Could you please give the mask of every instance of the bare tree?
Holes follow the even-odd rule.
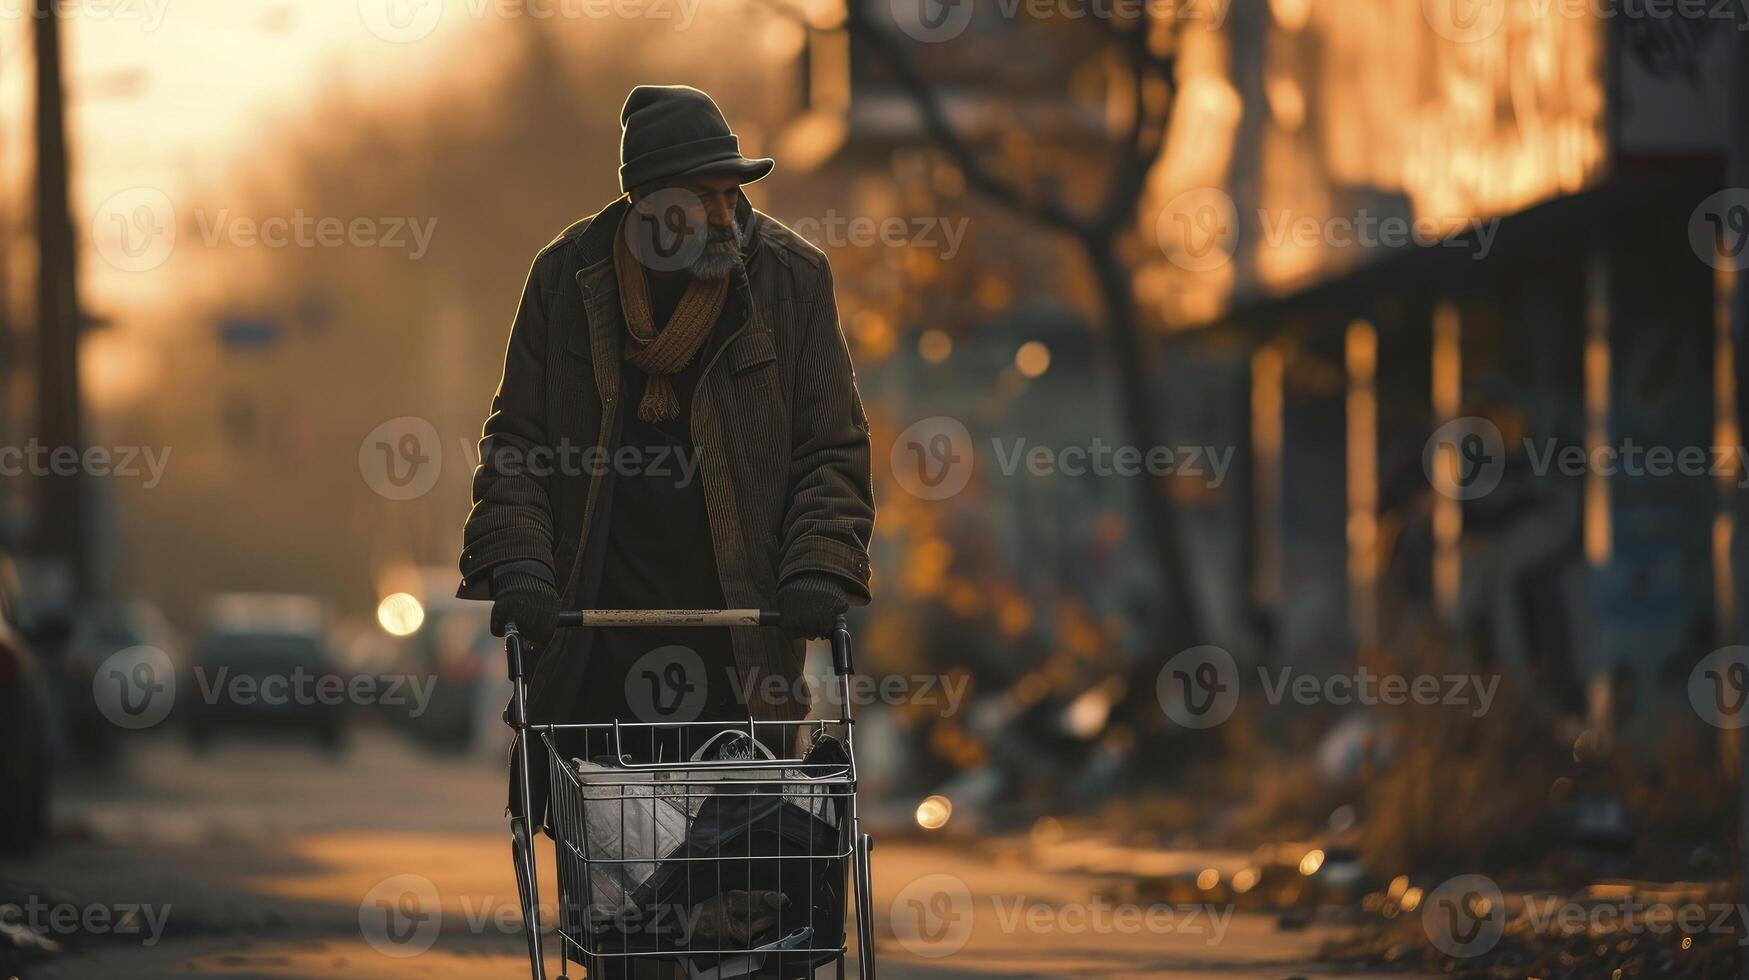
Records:
[[[1134,230],[1148,177],[1163,151],[1177,90],[1175,42],[1157,50],[1162,35],[1175,41],[1180,25],[1156,4],[1138,4],[1134,15],[1082,18],[1080,23],[1102,34],[1102,44],[1125,66],[1132,109],[1129,127],[1109,140],[1098,157],[1111,161],[1100,199],[1092,209],[1080,210],[1067,205],[1053,191],[1054,181],[1024,187],[1006,178],[950,120],[939,91],[880,13],[890,9],[889,0],[847,0],[847,26],[855,40],[884,65],[921,115],[929,139],[958,166],[970,188],[1019,216],[1074,241],[1096,280],[1104,315],[1102,331],[1119,380],[1120,411],[1129,441],[1144,448],[1163,444],[1164,413],[1149,373],[1154,351],[1143,330],[1132,288],[1134,271],[1120,244]],[[1167,593],[1163,639],[1174,649],[1201,642],[1203,630],[1178,521],[1166,477],[1155,476],[1139,482],[1139,507],[1150,548]],[[1165,98],[1148,98],[1153,91],[1165,92]]]

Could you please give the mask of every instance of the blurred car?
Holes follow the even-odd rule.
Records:
[[[211,602],[189,662],[188,699],[179,698],[189,738],[196,748],[206,748],[218,734],[302,733],[312,737],[326,750],[339,751],[346,744],[346,678],[339,668],[329,641],[326,612],[318,601],[305,596],[229,595]]]
[[[18,576],[14,565],[4,553],[0,553],[0,851],[17,852],[35,847],[46,838],[49,824],[49,803],[53,745],[50,703],[43,670],[25,637]]]
[[[455,577],[449,569],[429,570],[421,579],[423,587],[418,598],[424,616],[417,630],[402,638],[401,666],[420,684],[429,683],[429,703],[398,715],[400,726],[416,741],[433,748],[459,752],[501,744],[501,712],[509,696],[509,683],[505,676],[502,642],[490,634],[490,604],[456,599],[451,593]]]
[[[119,652],[137,647],[150,647],[164,652],[172,662],[179,662],[179,643],[173,630],[157,606],[142,600],[94,602],[82,610],[73,627],[62,674],[60,706],[68,745],[78,756],[95,761],[112,760],[123,732],[104,715],[92,694],[95,675],[107,659]]]

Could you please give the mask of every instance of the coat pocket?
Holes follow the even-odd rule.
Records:
[[[776,351],[770,331],[749,331],[738,338],[728,352],[732,372],[738,376],[751,372],[776,361]]]

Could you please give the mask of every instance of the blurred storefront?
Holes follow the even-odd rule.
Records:
[[[1690,666],[1731,637],[1735,487],[1741,473],[1736,427],[1727,308],[1732,278],[1693,237],[1726,173],[1737,26],[1732,19],[1645,18],[1584,5],[1276,1],[1250,10],[1235,4],[1222,32],[1191,41],[1209,52],[1182,92],[1187,117],[1231,146],[1231,164],[1214,176],[1166,163],[1157,174],[1161,260],[1138,283],[1176,332],[1167,366],[1169,397],[1207,355],[1244,359],[1251,412],[1246,488],[1253,533],[1234,541],[1262,655],[1300,662],[1340,662],[1363,652],[1441,643],[1538,684],[1565,708],[1639,726],[1661,699],[1682,700]],[[1706,470],[1661,474],[1625,462],[1634,447],[1705,453]]]

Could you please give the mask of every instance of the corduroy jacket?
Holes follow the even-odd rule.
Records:
[[[691,424],[723,597],[730,608],[772,608],[778,585],[804,572],[835,575],[858,605],[870,599],[869,545],[874,517],[868,426],[839,319],[825,254],[742,199],[738,209],[746,275],[734,277],[746,316],[710,349],[694,395]],[[611,460],[620,443],[623,323],[610,247],[629,199],[622,197],[597,214],[575,223],[535,257],[513,322],[501,379],[485,423],[460,562],[462,598],[489,598],[492,571],[508,564],[552,575],[564,609],[590,608],[598,585],[605,515],[611,520],[612,466],[582,465],[582,460]],[[785,694],[797,690],[803,647],[776,630],[739,628],[730,631],[738,669],[749,690],[772,692],[748,699],[755,718],[797,718],[807,706]],[[543,723],[569,721],[589,651],[584,631],[562,630],[548,649],[537,653],[530,683],[530,719]]]

